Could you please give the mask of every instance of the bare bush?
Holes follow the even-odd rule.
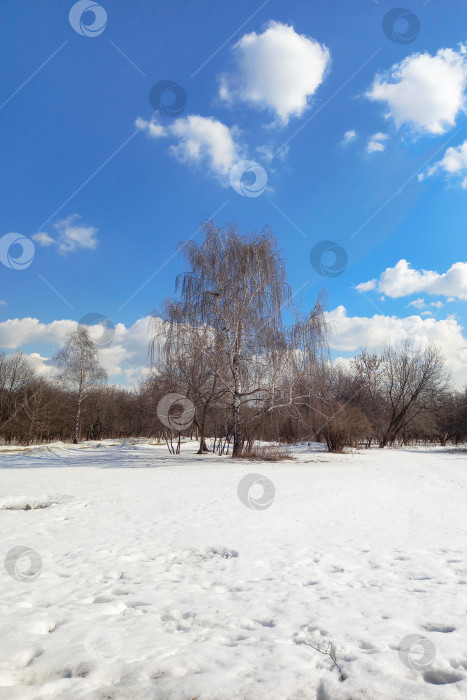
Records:
[[[371,429],[370,423],[363,413],[356,407],[345,404],[335,405],[335,410],[329,418],[324,424],[320,432],[326,443],[329,452],[342,453],[345,447],[358,447],[368,433]]]

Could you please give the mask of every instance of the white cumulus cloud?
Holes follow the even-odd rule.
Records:
[[[358,291],[365,291],[374,287],[380,292],[392,298],[397,298],[414,294],[425,293],[431,295],[439,295],[463,300],[467,300],[467,262],[456,262],[444,273],[428,270],[419,270],[413,269],[408,261],[401,259],[393,268],[389,267],[381,274],[374,286],[368,288],[369,284],[373,285],[374,281],[360,284],[356,286]],[[417,306],[413,301],[412,305]]]
[[[228,102],[240,101],[271,110],[275,113],[281,122],[286,124],[291,116],[301,116],[310,103],[310,99],[323,81],[330,62],[330,53],[327,47],[310,37],[296,32],[294,27],[278,22],[272,21],[263,33],[252,32],[245,35],[234,45],[233,51],[236,68],[234,72],[222,75],[220,82],[220,98]]]
[[[440,49],[434,56],[427,53],[421,53],[410,55],[399,63],[392,66],[389,72],[376,75],[372,85],[366,96],[371,100],[384,103],[387,108],[387,116],[393,119],[397,127],[407,124],[416,132],[432,134],[442,134],[455,124],[456,119],[464,104],[464,91],[467,84],[467,63],[465,50],[462,46],[458,51],[450,49]]]
[[[196,115],[191,115],[186,118],[176,120],[170,130],[172,135],[178,139],[178,144],[170,146],[170,150],[179,160],[197,163],[205,160],[213,172],[223,175],[228,173],[238,156],[237,147],[231,130],[221,122],[213,118],[207,118]]]
[[[39,374],[52,377],[55,371],[50,351],[50,346],[57,350],[62,347],[68,333],[76,329],[77,321],[68,319],[58,320],[48,323],[41,323],[37,318],[10,319],[0,323],[0,346],[13,351],[19,349],[24,345],[31,345],[38,350],[27,355]],[[113,380],[121,384],[134,383],[148,371],[148,346],[151,334],[149,316],[138,320],[128,328],[122,323],[115,323],[115,335],[108,347],[97,347],[101,364]],[[90,325],[89,329],[91,336],[99,338],[101,333]]]
[[[362,347],[373,349],[381,348],[385,343],[397,343],[409,337],[421,345],[431,342],[438,346],[446,356],[449,368],[453,371],[455,381],[460,385],[467,382],[467,339],[462,335],[463,330],[455,318],[440,320],[413,315],[406,318],[376,314],[371,317],[348,316],[345,306],[340,306],[326,313],[326,319],[330,325],[330,335],[329,340],[331,348],[338,351],[356,353]],[[98,348],[100,362],[113,382],[123,384],[136,384],[139,378],[144,377],[148,369],[148,344],[152,334],[149,317],[144,317],[127,327],[122,323],[115,323],[115,335],[109,347]],[[50,345],[57,349],[62,348],[67,334],[77,327],[77,322],[69,319],[43,323],[34,318],[21,318],[0,322],[0,345],[11,350],[15,350],[26,344],[34,346],[34,352],[27,355],[38,372],[44,376],[53,376],[55,369],[51,360]],[[89,328],[93,337],[93,327]]]
[[[377,283],[377,279],[373,279],[366,282],[356,285],[356,289],[360,292],[363,292],[370,291],[376,288]]]
[[[463,335],[463,327],[453,318],[438,320],[431,318],[422,318],[418,315],[401,318],[395,316],[375,315],[371,317],[348,316],[344,305],[326,313],[326,319],[331,325],[331,331],[329,341],[330,347],[336,350],[356,353],[361,347],[366,347],[375,352],[387,343],[398,343],[406,339],[410,339],[423,346],[431,343],[438,347],[445,356],[447,365],[452,373],[454,383],[462,387],[467,381],[467,340]]]

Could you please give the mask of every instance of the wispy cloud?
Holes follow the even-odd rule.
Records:
[[[141,118],[136,119],[136,126],[145,130],[150,137],[155,138],[170,137],[176,141],[169,148],[169,152],[179,161],[197,165],[202,164],[206,165],[210,172],[219,177],[227,175],[234,164],[241,156],[242,149],[236,138],[238,133],[235,127],[230,128],[215,118],[196,115],[190,115],[184,118],[176,119],[173,124],[163,128],[156,120],[147,121]]]
[[[47,247],[54,244],[56,242],[50,235],[45,232],[39,232],[30,236],[35,242],[44,247]]]
[[[80,217],[75,213],[69,217],[56,223],[55,226],[58,232],[58,249],[62,254],[66,254],[80,248],[91,249],[95,249],[97,245],[97,237],[98,229],[93,227],[87,226],[77,223]]]
[[[367,143],[366,149],[369,154],[376,152],[380,152],[384,151],[386,146],[385,142],[388,138],[388,134],[383,133],[381,132],[377,132],[370,137]]]
[[[57,238],[53,238],[47,232],[39,232],[30,236],[39,246],[47,247],[54,245],[61,254],[65,254],[80,249],[95,249],[97,245],[97,237],[98,229],[78,223],[80,218],[78,214],[73,214],[67,218],[57,222],[54,226],[58,233]]]
[[[357,132],[353,129],[349,130],[347,130],[344,134],[339,144],[343,147],[345,147],[354,142],[357,138]]]
[[[440,171],[445,173],[450,176],[461,178],[463,188],[467,189],[467,139],[462,144],[456,147],[449,147],[442,158],[418,176],[420,181],[432,176]]]

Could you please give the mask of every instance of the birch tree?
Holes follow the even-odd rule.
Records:
[[[74,426],[73,443],[78,444],[80,433],[80,420],[82,403],[94,388],[106,380],[107,374],[100,364],[97,351],[87,329],[83,326],[79,326],[76,330],[68,334],[63,348],[56,354],[55,359],[59,371],[58,380],[65,390],[74,397],[76,409]]]
[[[291,304],[291,292],[286,280],[285,264],[270,229],[266,228],[259,233],[241,235],[235,226],[218,228],[212,220],[204,224],[204,240],[200,243],[190,240],[180,245],[190,268],[176,279],[177,300],[171,301],[172,321],[179,326],[207,329],[212,338],[208,348],[193,348],[196,353],[214,353],[215,359],[209,363],[215,382],[216,391],[222,391],[223,402],[228,405],[232,417],[233,457],[240,455],[243,443],[241,411],[243,406],[257,406],[252,419],[258,421],[277,407],[291,404],[295,399],[294,393],[295,381],[291,381],[290,372],[297,363],[293,361],[296,350],[291,344],[291,340],[306,339],[314,335],[318,327],[323,330],[324,322],[320,325],[318,318],[324,319],[319,307],[295,333],[285,327],[282,316],[283,308]],[[284,393],[284,382],[289,388]]]

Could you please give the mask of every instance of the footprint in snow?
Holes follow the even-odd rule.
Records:
[[[255,622],[263,627],[265,627],[272,628],[276,626],[275,622],[271,619],[269,620],[255,620]]]
[[[463,676],[453,673],[453,672],[437,670],[432,668],[423,674],[423,678],[425,682],[434,685],[444,685],[456,683],[463,680]]]
[[[92,602],[95,604],[103,604],[113,602],[113,598],[109,596],[101,595],[99,595],[94,598]]]
[[[438,624],[432,623],[434,624],[429,624],[423,625],[423,628],[428,631],[431,632],[447,633],[451,633],[455,631],[457,629],[453,626],[442,624]]]

